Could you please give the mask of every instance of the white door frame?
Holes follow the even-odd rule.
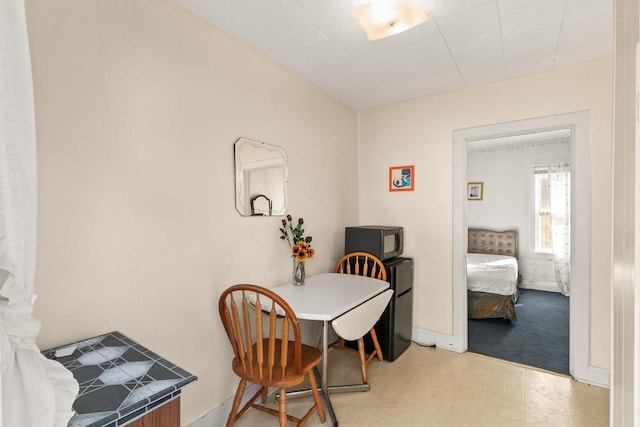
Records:
[[[467,177],[467,146],[469,141],[543,131],[568,128],[572,130],[571,145],[571,273],[572,283],[570,303],[570,373],[577,380],[599,385],[609,385],[609,372],[590,365],[590,192],[589,111],[571,113],[495,124],[457,130],[453,132],[454,145],[453,164],[453,346],[461,351],[468,350],[467,298],[466,281],[467,225],[467,201],[466,197]]]

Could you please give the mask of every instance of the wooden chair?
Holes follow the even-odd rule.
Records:
[[[321,361],[322,355],[318,349],[302,344],[300,328],[297,317],[289,305],[279,296],[268,289],[254,285],[235,285],[224,291],[219,300],[219,313],[234,352],[232,366],[235,373],[241,378],[227,423],[227,427],[233,426],[236,420],[251,407],[278,417],[281,427],[285,426],[288,420],[303,426],[316,409],[321,422],[325,421],[324,409],[318,393],[318,388],[312,369]],[[301,419],[287,415],[286,389],[304,382],[305,375],[308,376],[315,403]],[[266,401],[268,387],[280,388],[279,411],[255,403],[256,399],[261,396],[263,405]],[[261,389],[238,411],[247,382],[260,385]]]
[[[366,276],[386,281],[386,270],[384,265],[378,258],[371,254],[364,252],[352,252],[341,258],[336,265],[335,270],[336,273],[350,274]],[[382,361],[383,357],[374,326],[378,319],[369,329],[369,332],[374,346],[374,350],[370,355],[366,355],[363,343],[364,336],[358,339],[358,351],[345,347],[345,340],[339,333],[340,339],[329,346],[359,357],[361,361],[361,367],[363,382],[368,383],[366,367],[369,362],[376,356]]]

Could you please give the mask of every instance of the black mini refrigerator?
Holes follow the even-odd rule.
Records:
[[[403,251],[403,228],[386,226],[361,226],[357,227],[345,227],[345,253],[360,251],[367,252],[381,259],[386,268],[387,280],[394,292],[389,304],[375,328],[380,346],[386,361],[393,361],[403,353],[410,345],[412,334],[413,289],[413,259],[400,257]],[[369,333],[365,337],[365,350],[370,354],[374,348]],[[346,345],[357,350],[357,342],[351,342]]]
[[[410,345],[412,336],[413,280],[413,260],[409,258],[402,258],[398,257],[383,261],[386,268],[387,278],[394,293],[388,306],[375,326],[377,337],[385,361],[395,361]],[[364,338],[365,352],[370,353],[374,351],[374,346],[369,333]],[[357,341],[345,343],[350,348],[357,350]]]
[[[379,343],[385,360],[393,361],[405,351],[411,343],[412,333],[413,289],[413,260],[409,258],[403,258],[399,257],[384,261],[387,273],[387,279],[394,292],[389,305],[375,327]]]

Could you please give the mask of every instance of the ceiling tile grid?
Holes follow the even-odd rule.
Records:
[[[604,0],[423,0],[430,11],[431,19],[426,23],[400,34],[370,42],[353,16],[354,2],[346,0],[175,0],[180,4],[296,73],[308,79],[356,109],[363,109],[411,98],[456,90],[612,55],[613,51],[613,1]]]

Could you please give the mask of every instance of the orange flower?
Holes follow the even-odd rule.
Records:
[[[297,244],[296,244],[291,247],[291,251],[292,255],[298,257],[299,252],[303,249],[302,248],[301,245]]]
[[[315,253],[315,249],[313,248],[307,243],[303,241],[301,241],[291,247],[291,252],[293,257],[294,257],[299,261],[305,261],[314,257]]]
[[[287,215],[286,218],[281,220],[282,225],[279,229],[281,233],[280,239],[285,240],[289,243],[292,256],[299,261],[305,261],[314,257],[315,253],[315,249],[311,248],[310,242],[313,240],[311,236],[304,237],[304,228],[303,230],[304,220],[301,218],[298,219],[298,223],[294,226],[291,215]]]

